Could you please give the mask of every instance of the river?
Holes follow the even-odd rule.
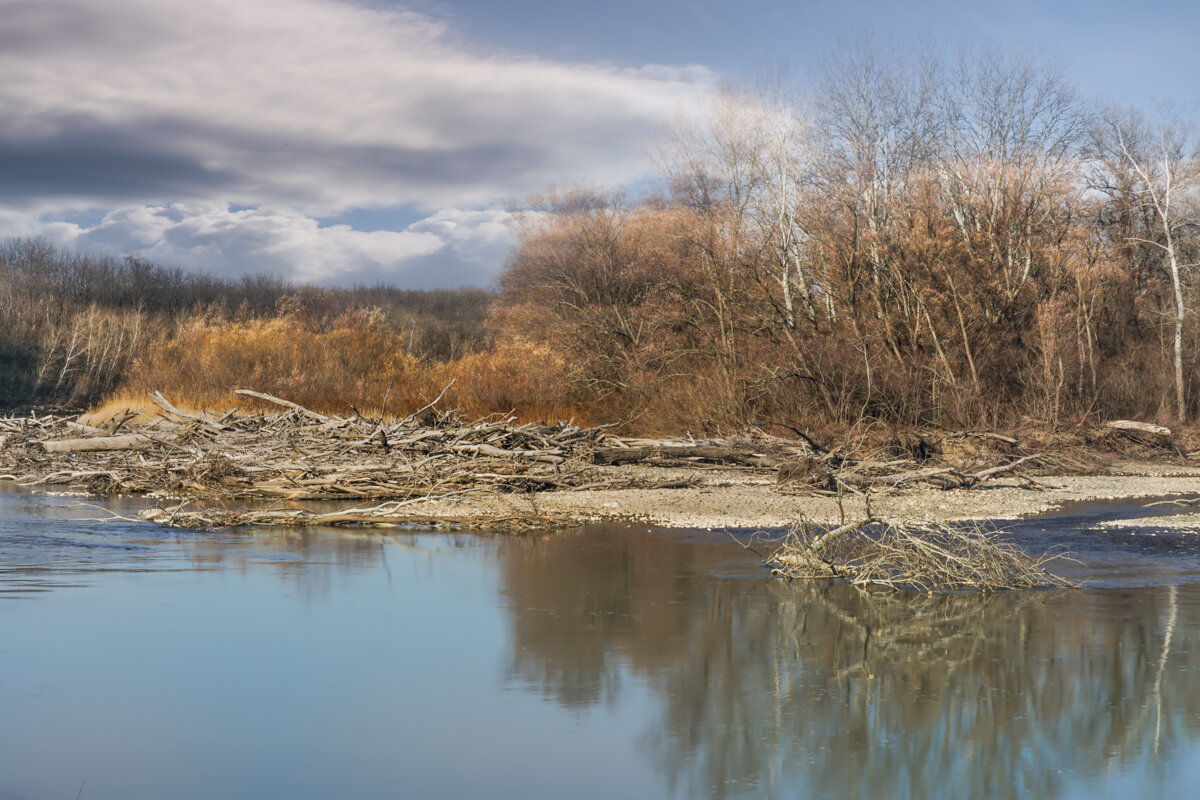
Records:
[[[181,532],[121,520],[95,521],[110,509],[127,515],[141,501],[96,501],[24,493],[0,490],[0,799],[281,798],[651,798],[672,797],[1001,798],[1192,797],[1200,779],[1200,535],[1150,528],[1096,528],[1096,522],[1146,511],[1124,505],[1093,505],[1018,524],[1013,534],[1028,542],[1068,545],[1080,561],[1068,567],[1087,589],[974,596],[873,596],[848,587],[773,580],[733,535],[613,526],[531,535],[348,532],[344,530]]]

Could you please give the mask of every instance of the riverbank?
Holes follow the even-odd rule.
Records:
[[[803,517],[822,525],[862,516],[869,495],[873,513],[892,518],[946,522],[969,519],[1006,519],[1043,512],[1070,502],[1200,493],[1200,469],[1185,437],[1138,423],[1119,422],[1072,437],[1033,431],[1014,436],[992,432],[895,433],[855,447],[823,445],[792,428],[793,439],[755,429],[727,438],[659,440],[621,437],[605,427],[522,424],[511,418],[468,419],[429,407],[402,419],[326,416],[270,395],[241,389],[238,393],[286,409],[275,413],[213,414],[180,410],[160,395],[150,396],[160,413],[149,418],[130,412],[104,421],[52,415],[0,418],[0,479],[44,490],[157,498],[160,506],[142,515],[157,524],[198,528],[261,525],[435,526],[486,529],[563,527],[615,519],[678,528],[783,528]]]
[[[773,478],[710,470],[670,469],[671,479],[692,484],[684,488],[656,489],[592,489],[522,493],[480,492],[410,503],[378,522],[481,529],[568,526],[585,523],[611,521],[684,529],[775,529],[787,527],[802,516],[819,525],[835,524],[842,518],[837,496],[791,495],[780,493]],[[1121,500],[1170,496],[1200,497],[1200,468],[1124,461],[1110,467],[1106,474],[1050,476],[1037,479],[1043,488],[1033,490],[1015,481],[999,481],[987,487],[968,490],[941,490],[922,487],[871,494],[872,509],[881,516],[942,522],[1014,519],[1044,513],[1074,502]],[[217,498],[213,496],[162,490],[149,494],[168,510],[190,500],[185,509],[209,508]],[[316,509],[315,513],[331,513],[330,502],[272,502],[273,514],[293,509]],[[865,506],[864,496],[845,495],[841,501],[847,517],[859,517]],[[651,472],[648,468],[606,468],[625,481],[635,478],[630,472]],[[63,487],[47,484],[31,488],[59,492]],[[339,501],[336,505],[350,509],[363,505]],[[221,503],[226,512],[238,504]],[[248,507],[262,508],[262,503],[247,503]],[[651,475],[664,483],[667,475]]]
[[[528,514],[582,521],[627,520],[662,527],[698,529],[741,528],[782,529],[803,516],[818,524],[836,524],[841,518],[837,496],[793,495],[781,494],[773,477],[707,470],[698,476],[694,470],[656,470],[660,479],[697,480],[696,485],[677,489],[616,489],[450,498],[410,506],[411,514],[433,518],[490,517],[506,519]],[[1144,462],[1117,462],[1105,468],[1105,474],[1039,476],[1040,489],[1027,488],[1020,480],[1001,480],[979,488],[942,490],[920,487],[871,495],[872,510],[886,517],[925,519],[938,522],[1016,518],[1044,513],[1073,502],[1130,499],[1177,495],[1200,496],[1200,468]],[[864,496],[847,495],[841,500],[847,516],[855,517],[864,508]]]

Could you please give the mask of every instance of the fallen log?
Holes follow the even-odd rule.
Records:
[[[827,449],[820,445],[806,433],[794,426],[786,423],[767,421],[751,423],[758,429],[771,426],[780,427],[790,431],[798,437],[813,453],[820,454],[828,453]]]
[[[1041,458],[1041,454],[1032,454],[1008,463],[967,473],[951,467],[941,467],[877,475],[846,473],[835,475],[836,480],[843,485],[859,489],[885,488],[894,489],[921,483],[929,483],[943,489],[972,489],[989,480],[1015,472],[1022,465]],[[1027,478],[1021,477],[1027,484],[1032,482]]]
[[[932,482],[940,486],[945,486],[944,482],[936,479],[954,474],[956,471],[950,467],[934,468],[915,470],[879,475],[873,475],[849,473],[838,474],[834,477],[838,483],[859,489],[882,488],[894,489],[920,482]],[[967,478],[959,473],[962,478]]]
[[[111,435],[109,431],[105,429],[83,424],[76,422],[69,421],[64,424],[71,430],[77,430],[83,433],[89,434],[92,436],[106,436]]]
[[[1182,457],[1183,455],[1178,449],[1174,433],[1170,428],[1157,425],[1128,420],[1114,420],[1103,423],[1102,428],[1102,436],[1110,440],[1110,445],[1116,444],[1115,440],[1125,440],[1137,446],[1160,450],[1172,450]]]
[[[248,396],[290,408],[312,418],[322,422],[326,422],[330,421],[330,417],[320,414],[295,403],[275,396],[270,394],[244,389],[236,389],[233,394]]]
[[[604,465],[617,465],[635,463],[661,457],[695,459],[775,469],[781,465],[779,460],[758,454],[739,451],[729,447],[700,445],[686,446],[665,445],[659,446],[627,447],[597,447],[592,453],[593,463]]]
[[[199,424],[210,431],[217,432],[224,430],[223,426],[199,415],[187,413],[177,408],[171,403],[159,392],[149,393],[149,398],[167,414],[174,417]]]
[[[528,458],[540,462],[556,464],[564,461],[561,450],[557,449],[533,450],[507,450],[485,443],[480,444],[466,444],[454,445],[450,449],[456,452],[472,453],[504,458]]]
[[[973,486],[996,477],[1014,472],[1018,466],[1041,458],[1042,454],[1032,454],[1018,459],[1010,463],[981,470],[969,476],[971,480],[970,486]]]
[[[140,450],[149,449],[151,440],[139,433],[119,436],[101,436],[85,438],[43,441],[39,442],[47,453],[69,453],[95,451]]]
[[[1139,434],[1162,438],[1169,438],[1174,435],[1169,428],[1152,424],[1126,420],[1114,420],[1103,423],[1105,427],[1125,433]]]

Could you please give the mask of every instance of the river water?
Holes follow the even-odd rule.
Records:
[[[871,596],[844,586],[774,581],[729,534],[602,526],[581,531],[515,536],[309,531],[177,532],[129,521],[91,522],[104,513],[80,498],[50,497],[0,491],[0,798],[567,798],[707,797],[986,798],[1194,797],[1200,782],[1200,535],[1141,528],[1095,530],[1095,522],[1145,510],[1098,504],[1019,524],[1014,534],[1029,542],[1069,545],[1081,562],[1070,567],[1088,589],[975,596]],[[104,508],[128,514],[139,503],[111,501]]]

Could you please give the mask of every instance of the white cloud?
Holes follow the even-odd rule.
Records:
[[[711,89],[715,77],[700,67],[630,69],[477,51],[454,39],[441,23],[426,15],[373,8],[332,0],[0,0],[0,235],[38,235],[83,248],[130,254],[227,275],[264,271],[315,282],[385,281],[417,286],[489,283],[511,242],[508,213],[494,209],[497,200],[587,178],[608,185],[644,176],[643,142],[678,106]],[[321,226],[316,219],[369,208],[419,208],[427,217],[403,230],[364,232],[345,225]]]
[[[399,231],[357,231],[346,225],[321,226],[316,220],[287,209],[233,209],[223,204],[179,203],[158,206],[140,205],[113,209],[92,225],[66,222],[40,223],[34,219],[0,215],[0,226],[9,225],[21,235],[39,235],[90,252],[131,253],[161,263],[182,266],[227,276],[262,273],[279,275],[298,281],[335,284],[383,282],[425,288],[489,283],[512,241],[511,225],[515,215],[501,210],[444,209]]]
[[[711,88],[713,76],[701,67],[632,69],[475,52],[450,37],[440,23],[422,14],[378,10],[330,0],[0,0],[0,171],[7,175],[0,204],[69,206],[168,203],[194,200],[291,208],[310,216],[330,215],[355,207],[409,205],[426,209],[475,206],[585,177],[604,183],[632,180],[645,172],[642,142],[680,104]]]

